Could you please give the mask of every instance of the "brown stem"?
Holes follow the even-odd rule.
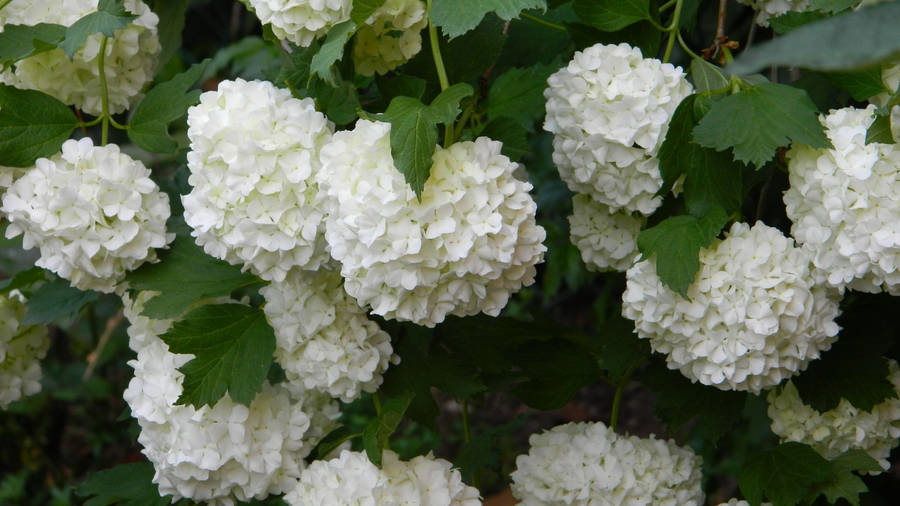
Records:
[[[107,321],[106,326],[103,333],[99,339],[96,347],[87,357],[87,365],[81,380],[85,381],[91,377],[98,361],[113,332],[123,320],[123,309],[120,309],[116,314]]]

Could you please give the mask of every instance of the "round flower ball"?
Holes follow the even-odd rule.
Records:
[[[535,264],[543,260],[545,231],[535,223],[536,204],[528,192],[533,186],[514,177],[517,165],[500,153],[502,144],[487,138],[453,144],[448,148],[436,148],[429,177],[419,200],[393,162],[390,152],[390,124],[360,120],[353,131],[338,132],[320,153],[323,165],[318,184],[333,202],[326,223],[326,237],[332,256],[340,262],[345,290],[363,306],[384,317],[432,327],[450,315],[466,316],[482,312],[496,316],[506,304],[511,294],[534,282]]]
[[[600,422],[588,423],[569,423],[529,437],[529,454],[517,456],[511,487],[512,493],[525,506],[570,506],[659,505],[699,506],[704,504],[704,495],[701,485],[701,458],[688,448],[678,446],[674,441],[620,435]]]
[[[813,281],[809,254],[776,229],[759,222],[752,227],[743,223],[733,224],[725,239],[716,241],[699,252],[700,266],[694,281],[687,289],[687,299],[662,284],[653,261],[640,261],[626,272],[627,284],[623,297],[623,315],[634,321],[638,336],[649,340],[653,350],[667,355],[668,368],[680,370],[689,379],[725,390],[738,390],[758,393],[805,369],[809,361],[815,359],[835,341],[839,328],[834,321],[839,313],[837,292]]]
[[[846,108],[835,110],[820,118],[834,149],[818,149],[796,144],[787,153],[790,187],[784,194],[787,215],[793,222],[791,231],[797,242],[810,252],[816,268],[813,273],[817,280],[840,289],[848,288],[868,292],[888,291],[893,294],[900,293],[900,148],[893,144],[865,143],[866,131],[873,121],[875,106],[871,105],[865,109]]]
[[[283,368],[289,381],[301,384],[307,390],[318,390],[349,403],[358,397],[362,391],[374,393],[382,382],[382,375],[389,365],[393,352],[389,335],[367,317],[366,312],[343,290],[343,280],[338,272],[324,269],[317,272],[291,271],[282,282],[273,282],[259,291],[267,303],[263,308],[267,319],[274,329],[276,338],[275,359]]]
[[[303,47],[309,47],[314,40],[324,35],[334,26],[349,19],[352,8],[352,0],[249,0],[250,5],[262,23],[270,25],[275,36],[283,40],[287,40]]]
[[[185,218],[197,243],[210,255],[244,267],[266,280],[282,281],[290,269],[296,267],[313,270],[329,259],[322,231],[326,205],[314,179],[320,168],[319,151],[330,137],[334,125],[316,110],[313,99],[294,99],[288,90],[278,89],[270,82],[237,80],[220,82],[218,89],[201,95],[199,104],[188,109],[188,135],[191,147],[187,156],[191,193],[182,197]]]
[[[427,24],[424,3],[420,0],[388,0],[357,30],[353,47],[353,56],[356,72],[362,75],[371,76],[377,73],[382,75],[407,62],[421,50],[422,44],[421,31]]]
[[[821,413],[803,402],[794,384],[789,381],[782,388],[771,391],[768,396],[768,415],[772,421],[771,430],[784,441],[793,441],[809,445],[827,459],[833,459],[851,449],[863,450],[878,462],[885,471],[891,467],[888,458],[892,449],[900,444],[900,398],[888,398],[868,411],[856,408],[847,400],[842,398],[837,407]],[[900,368],[895,360],[890,360],[888,379],[900,396]]]
[[[61,152],[50,158],[37,159],[35,166],[11,185],[3,196],[1,210],[10,222],[6,232],[7,239],[23,234],[23,246],[27,249],[39,247],[41,255],[35,264],[52,271],[79,289],[112,292],[127,273],[145,263],[157,261],[155,249],[165,247],[175,236],[166,232],[166,221],[170,215],[169,199],[150,178],[151,172],[140,162],[121,152],[117,145],[94,146],[90,138],[65,141]]]
[[[628,213],[614,211],[607,206],[596,202],[586,195],[576,194],[573,198],[573,215],[569,216],[570,236],[571,242],[577,247],[588,270],[593,271],[603,271],[612,270],[625,272],[633,263],[637,250],[636,240],[641,228],[643,220]]]
[[[37,394],[41,389],[40,379],[42,375],[40,361],[45,357],[50,343],[46,325],[25,325],[21,323],[26,313],[25,298],[16,290],[4,295],[0,295],[0,409],[5,409],[9,404],[27,396]]]
[[[141,429],[138,441],[143,447],[142,452],[155,467],[153,482],[157,484],[161,495],[172,495],[174,500],[186,497],[205,504],[234,505],[236,500],[247,501],[285,492],[294,486],[304,466],[304,459],[319,441],[333,428],[340,413],[336,404],[325,395],[288,388],[284,383],[272,385],[266,381],[249,406],[235,403],[227,394],[213,406],[205,405],[198,409],[190,405],[176,405],[185,376],[177,369],[193,358],[191,354],[173,354],[159,337],[171,327],[172,320],[155,320],[142,315],[143,305],[152,293],[140,292],[133,301],[126,293],[124,300],[130,346],[138,356],[127,363],[136,371],[123,395]]]
[[[662,199],[654,194],[663,186],[656,155],[665,137],[669,122],[677,105],[693,91],[682,69],[655,59],[643,58],[640,49],[623,43],[618,45],[597,44],[576,53],[568,65],[550,76],[543,96],[547,99],[544,129],[553,133],[553,158],[562,178],[573,192],[587,194],[596,201],[617,210],[650,214],[661,204]]]
[[[102,34],[97,33],[89,36],[70,60],[60,48],[27,57],[0,74],[0,82],[21,88],[39,90],[95,116],[102,114],[102,105],[99,64]],[[137,16],[129,25],[116,31],[108,40],[105,48],[104,71],[107,82],[109,112],[121,113],[130,107],[146,85],[152,81],[161,48],[157,33],[158,17],[142,0],[124,0],[125,11]],[[70,26],[83,17],[97,10],[99,0],[13,0],[0,11],[0,32],[3,25],[34,25],[48,23]]]

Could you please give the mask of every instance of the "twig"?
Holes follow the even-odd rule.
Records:
[[[99,338],[96,348],[87,356],[87,365],[82,377],[83,382],[87,380],[92,376],[98,361],[113,332],[123,320],[123,309],[119,309],[117,313],[107,321],[103,334]]]

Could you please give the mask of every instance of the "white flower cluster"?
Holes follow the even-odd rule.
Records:
[[[568,423],[531,436],[529,454],[516,457],[516,469],[512,474],[511,490],[524,506],[603,505],[643,505],[698,506],[704,504],[704,494],[701,485],[701,458],[688,449],[676,445],[674,441],[620,435],[599,422],[593,423]]]
[[[145,262],[156,262],[155,248],[165,247],[175,236],[166,232],[165,224],[170,214],[169,199],[150,178],[150,171],[141,163],[120,152],[117,145],[95,146],[89,138],[65,141],[60,154],[36,160],[36,165],[14,183],[3,196],[1,209],[10,223],[5,235],[9,238],[22,234],[25,249],[39,247],[41,252],[37,265],[48,269],[67,279],[77,288],[112,292],[125,275]]]
[[[819,412],[802,401],[795,386],[789,381],[780,390],[772,390],[768,396],[768,415],[772,421],[771,430],[785,441],[800,442],[811,446],[826,458],[832,459],[851,449],[864,450],[879,463],[884,470],[888,470],[890,466],[888,459],[892,449],[900,444],[900,399],[890,398],[874,406],[871,411],[862,411],[842,397],[837,407],[825,412]],[[889,380],[900,395],[900,368],[895,360],[889,360]]]
[[[874,104],[865,109],[846,108],[832,111],[826,116],[820,118],[835,149],[817,149],[797,144],[787,153],[790,187],[784,194],[787,215],[793,221],[792,234],[803,247],[811,252],[816,269],[812,272],[818,280],[841,289],[845,287],[868,292],[877,292],[885,289],[894,294],[900,293],[900,176],[900,148],[892,144],[865,144],[867,127],[873,122]]]
[[[139,314],[150,292],[140,292],[133,304],[126,294],[124,302],[131,348],[137,352],[137,358],[129,362],[136,372],[123,396],[142,429],[138,440],[156,471],[153,480],[158,486],[161,495],[171,494],[174,499],[186,497],[212,504],[232,505],[237,500],[245,501],[287,491],[296,483],[304,465],[303,460],[317,443],[334,425],[339,413],[336,403],[325,395],[289,390],[286,386],[265,384],[249,406],[235,403],[226,395],[214,405],[197,409],[189,405],[175,405],[182,390],[183,374],[176,369],[192,359],[192,355],[171,353],[159,336],[171,326],[171,320],[154,320]]]
[[[666,354],[669,368],[678,369],[691,380],[723,389],[742,390],[757,393],[806,368],[809,361],[816,358],[834,342],[839,329],[834,320],[839,313],[836,291],[815,283],[810,274],[810,255],[776,229],[759,222],[751,228],[745,223],[733,223],[727,238],[701,250],[699,256],[700,267],[695,280],[687,289],[688,300],[661,284],[653,261],[638,262],[627,271],[627,286],[623,296],[623,316],[633,320],[639,337],[649,339],[654,351]]]
[[[191,143],[188,159],[192,191],[183,197],[185,221],[193,228],[192,234],[208,254],[248,268],[263,279],[281,281],[292,267],[315,269],[328,259],[321,224],[324,220],[325,206],[315,181],[320,165],[318,155],[320,149],[330,138],[333,126],[324,115],[316,110],[312,99],[294,99],[290,92],[263,81],[238,80],[220,82],[218,90],[203,93],[199,104],[188,109],[188,133]]]
[[[326,461],[314,461],[304,472],[295,488],[284,496],[284,500],[291,506],[319,505],[324,506],[355,506],[359,505],[396,506],[406,505],[425,506],[477,506],[482,504],[477,489],[463,484],[459,471],[452,469],[452,463],[430,456],[418,456],[407,462],[402,462],[394,452],[387,450],[383,453],[382,470],[371,463],[365,453],[343,451],[338,458]]]
[[[751,506],[749,502],[745,500],[741,500],[734,498],[728,500],[728,502],[721,503],[717,506]],[[772,506],[772,503],[767,502],[763,502],[760,506]]]
[[[595,271],[613,270],[625,271],[632,265],[637,253],[636,240],[642,225],[642,219],[621,211],[615,212],[607,206],[596,202],[586,195],[576,194],[573,198],[573,215],[569,216],[570,234],[571,242],[577,247],[588,270]]]
[[[317,38],[327,33],[333,26],[349,19],[352,8],[352,0],[248,0],[251,6],[262,23],[271,25],[273,33],[280,39],[285,39],[303,47],[308,47]]]
[[[309,389],[319,390],[348,403],[359,396],[361,391],[374,392],[382,382],[382,375],[387,368],[393,352],[389,335],[367,317],[364,310],[344,291],[339,273],[323,269],[318,272],[291,271],[283,282],[274,282],[259,291],[267,303],[263,308],[268,320],[274,329],[277,342],[275,358],[285,371],[288,380]]]
[[[496,316],[507,303],[510,294],[534,282],[535,264],[543,259],[545,231],[535,223],[535,203],[528,192],[532,186],[512,176],[518,166],[500,153],[502,144],[483,137],[471,142],[459,142],[445,149],[438,147],[420,201],[394,165],[390,147],[390,124],[360,120],[353,131],[337,132],[321,152],[322,170],[319,174],[319,187],[328,193],[332,207],[326,221],[326,236],[333,258],[341,262],[345,289],[363,306],[371,306],[373,312],[386,317],[433,327],[449,314],[464,316],[483,312]]]
[[[624,44],[616,45],[597,44],[576,53],[568,65],[549,77],[544,95],[547,100],[544,129],[554,134],[553,158],[562,178],[573,192],[588,194],[596,201],[617,210],[650,214],[661,204],[661,198],[655,196],[662,184],[656,156],[675,108],[693,90],[681,69],[655,59],[643,59],[640,49]]]
[[[769,27],[769,19],[782,15],[788,12],[798,12],[805,11],[809,6],[812,0],[738,0],[738,2],[752,7],[756,12],[756,23],[761,26],[765,27]]]
[[[102,112],[99,61],[102,34],[92,34],[70,61],[61,48],[31,56],[18,62],[14,68],[0,73],[0,82],[22,88],[38,90],[53,96],[66,104],[73,105],[90,114],[98,115]],[[141,0],[125,0],[124,5],[127,11],[138,16],[131,24],[119,30],[109,39],[106,47],[104,65],[108,88],[109,108],[112,113],[119,113],[127,109],[142,90],[152,79],[161,47],[157,35],[158,16]],[[14,0],[0,11],[0,32],[6,24],[35,25],[39,23],[51,23],[69,26],[82,17],[97,10],[98,0]]]
[[[882,83],[887,91],[878,94],[869,98],[870,102],[880,107],[886,106],[890,98],[897,90],[900,85],[900,62],[893,61],[882,65],[881,74]]]
[[[20,324],[26,313],[24,297],[16,290],[6,295],[0,295],[0,409],[4,409],[11,403],[23,397],[38,393],[41,389],[40,381],[42,374],[40,362],[46,355],[50,344],[46,327],[42,325],[26,325]]]
[[[353,57],[357,73],[368,77],[376,73],[384,74],[405,63],[418,53],[422,47],[421,31],[427,24],[425,6],[421,0],[387,0],[357,31],[353,48]]]

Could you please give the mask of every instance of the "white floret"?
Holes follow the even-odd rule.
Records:
[[[817,149],[797,144],[787,153],[790,187],[784,196],[787,214],[793,223],[791,231],[798,243],[811,252],[816,269],[812,272],[818,280],[840,289],[847,288],[869,292],[888,291],[893,294],[900,293],[900,176],[900,147],[893,144],[865,143],[867,129],[872,122],[875,105],[864,109],[845,108],[833,111],[820,118],[834,149]]]
[[[689,379],[725,390],[740,390],[758,393],[805,369],[809,361],[815,359],[835,341],[839,328],[834,320],[839,314],[837,291],[816,283],[810,273],[810,255],[776,229],[759,222],[751,228],[742,222],[733,224],[725,240],[717,240],[709,247],[699,250],[700,267],[694,281],[687,289],[688,300],[661,284],[653,261],[639,261],[627,271],[627,286],[623,296],[623,316],[633,320],[639,337],[649,339],[653,350],[666,355],[669,369],[678,369]]]
[[[624,272],[632,265],[637,251],[636,240],[641,228],[643,220],[625,212],[615,212],[607,206],[596,202],[586,195],[576,194],[573,198],[573,215],[569,216],[571,242],[577,247],[588,270],[593,271],[615,270]]]
[[[136,371],[123,396],[142,429],[137,441],[144,447],[142,451],[155,467],[153,482],[157,484],[161,495],[171,494],[175,500],[185,497],[208,504],[233,505],[238,500],[263,499],[271,494],[282,494],[294,486],[304,466],[304,459],[323,436],[333,428],[339,413],[336,403],[325,395],[288,389],[284,384],[270,385],[267,381],[248,407],[234,402],[226,395],[214,405],[197,409],[189,405],[175,405],[182,391],[184,375],[177,369],[191,359],[192,355],[171,353],[159,336],[171,326],[171,320],[154,320],[139,314],[150,292],[141,292],[133,303],[126,294],[124,300],[130,346],[138,356],[128,364]]]
[[[308,47],[315,39],[324,35],[334,26],[349,19],[352,8],[352,0],[248,0],[251,6],[260,20],[264,24],[270,24],[273,32],[278,38],[290,41],[302,47]]]
[[[405,63],[418,53],[422,47],[421,31],[427,24],[424,3],[420,0],[387,0],[356,32],[353,50],[353,57],[357,74],[369,76],[377,73],[382,75]]]
[[[900,444],[900,398],[888,398],[867,412],[855,407],[843,397],[837,407],[821,413],[803,402],[793,382],[788,382],[779,390],[772,390],[768,396],[768,415],[772,421],[771,430],[784,441],[794,441],[810,445],[825,458],[832,459],[851,449],[863,450],[878,462],[884,470],[888,470],[891,464],[888,459],[892,449]],[[896,361],[890,359],[888,380],[892,383],[896,392],[900,393],[900,370]]]
[[[549,77],[544,95],[547,100],[544,129],[554,134],[553,158],[562,178],[573,192],[588,194],[596,201],[617,210],[650,214],[661,204],[661,198],[654,195],[662,186],[656,155],[665,137],[669,122],[677,105],[693,91],[682,69],[655,59],[643,58],[640,50],[623,43],[618,45],[597,44],[576,53],[568,65]]]
[[[170,213],[168,198],[150,178],[150,171],[140,162],[122,153],[116,145],[94,146],[90,138],[65,141],[61,153],[49,158],[38,159],[35,166],[13,183],[3,196],[1,209],[10,222],[6,235],[9,239],[23,233],[23,245],[27,250],[38,246],[42,255],[36,264],[57,273],[79,289],[112,292],[127,273],[144,263],[157,261],[155,249],[164,247],[175,237],[164,228]]]
[[[543,260],[545,231],[535,223],[536,204],[528,192],[533,186],[512,176],[518,166],[500,153],[502,143],[482,137],[472,142],[459,142],[446,149],[438,148],[420,201],[394,165],[390,149],[390,124],[360,120],[353,131],[340,132],[321,150],[323,168],[318,182],[332,200],[333,207],[326,223],[326,239],[336,260],[340,261],[345,290],[363,306],[384,317],[433,327],[449,314],[463,316],[484,312],[496,316],[507,302],[511,294],[534,282],[535,264]]]
[[[382,504],[401,506],[478,506],[482,504],[478,490],[463,483],[460,472],[454,468],[449,461],[428,455],[415,457],[409,461],[401,461],[395,452],[385,451],[382,458],[382,470],[388,480],[386,491]]]
[[[529,437],[529,454],[517,456],[511,487],[512,493],[525,506],[589,506],[640,505],[697,506],[704,504],[704,495],[701,485],[701,459],[688,448],[680,447],[673,441],[620,435],[599,422],[591,423],[569,423]]]
[[[299,100],[268,82],[238,80],[220,82],[218,90],[204,93],[199,104],[188,109],[188,134],[192,146],[187,156],[192,191],[183,198],[185,220],[193,229],[192,234],[208,254],[246,268],[266,280],[283,280],[287,272],[294,267],[315,270],[328,259],[323,233],[325,204],[314,179],[320,167],[319,150],[330,138],[334,126],[315,107],[312,99]]]
[[[758,25],[765,27],[769,27],[769,19],[782,15],[788,12],[800,12],[804,11],[810,6],[811,0],[738,0],[738,2],[749,6],[757,12],[755,20]]]
[[[381,506],[386,504],[383,500],[384,490],[388,483],[387,476],[371,462],[365,453],[344,450],[337,459],[313,461],[302,474],[298,484],[282,498],[291,506],[304,506],[308,505],[327,506]]]
[[[0,73],[0,81],[20,88],[39,90],[93,115],[101,114],[102,106],[99,65],[99,58],[102,34],[91,34],[70,60],[60,48],[30,56],[16,63],[14,68]],[[110,113],[120,113],[129,108],[139,96],[144,87],[152,81],[161,48],[157,34],[158,16],[141,0],[125,0],[124,5],[127,11],[138,16],[131,24],[117,31],[107,42],[104,65],[107,83]],[[69,26],[82,17],[96,11],[99,0],[14,0],[0,11],[0,26],[9,24],[30,25],[49,23]]]
[[[9,404],[27,396],[37,394],[41,389],[40,381],[42,374],[40,361],[45,357],[50,343],[46,325],[25,325],[21,323],[26,313],[25,299],[17,290],[5,295],[0,295],[0,409],[5,409]]]
[[[275,332],[276,340],[275,358],[284,370],[289,381],[303,385],[305,389],[319,390],[349,403],[363,392],[374,392],[382,382],[382,375],[388,367],[393,351],[388,334],[366,316],[365,311],[344,291],[339,273],[323,269],[317,272],[291,271],[283,282],[274,282],[259,291],[266,301],[264,311]]]

